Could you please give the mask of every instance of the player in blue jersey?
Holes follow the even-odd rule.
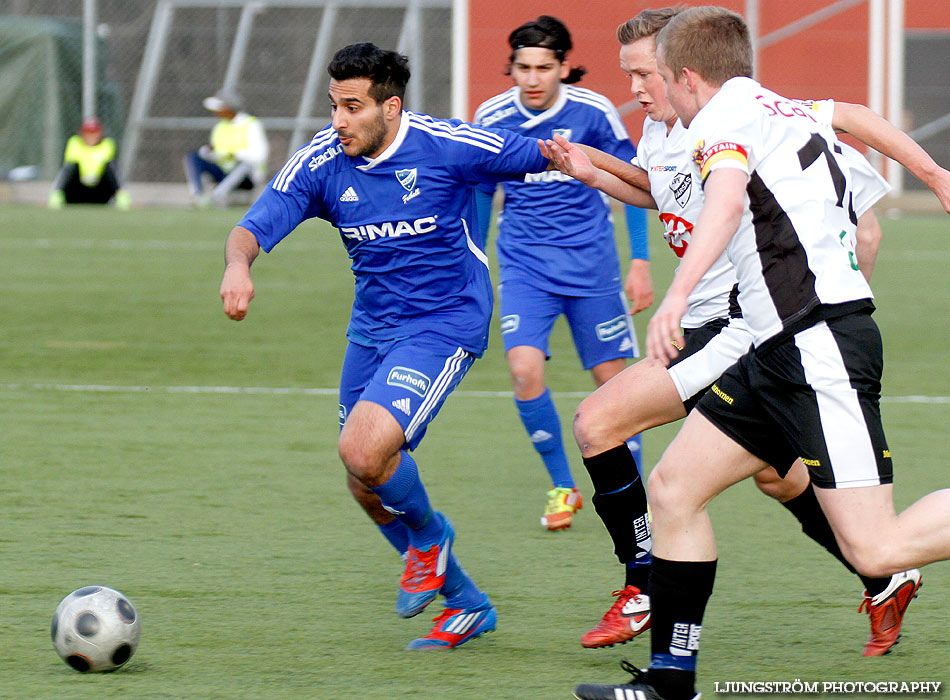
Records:
[[[560,420],[545,380],[544,364],[549,355],[549,335],[559,315],[567,318],[583,366],[599,387],[626,368],[626,358],[637,356],[636,339],[623,295],[610,208],[604,196],[556,170],[527,174],[522,180],[503,182],[504,208],[499,218],[498,254],[500,269],[499,297],[502,335],[519,416],[550,477],[551,487],[541,524],[550,531],[568,528],[583,501],[573,478],[561,435]],[[507,39],[511,48],[508,71],[516,85],[483,103],[475,113],[475,124],[506,129],[542,140],[558,133],[630,162],[637,154],[613,105],[603,95],[574,85],[586,71],[570,65],[566,57],[572,46],[571,36],[561,20],[546,15],[517,27]],[[626,216],[631,245],[631,267],[625,285],[635,313],[652,304],[644,211],[627,206]],[[479,192],[482,213],[490,209],[492,190]],[[488,217],[485,212],[479,217],[487,235]],[[631,449],[639,449],[639,437],[631,442]]]
[[[261,247],[268,252],[303,221],[316,216],[336,225],[353,264],[355,291],[340,385],[340,419],[339,454],[347,470],[349,488],[389,542],[407,559],[395,607],[401,617],[418,615],[440,593],[447,599],[431,633],[410,643],[409,648],[452,648],[495,628],[496,612],[490,601],[460,567],[451,550],[455,534],[449,519],[431,507],[411,454],[445,400],[486,347],[492,303],[487,257],[473,238],[475,215],[472,187],[543,170],[548,165],[534,141],[509,132],[491,132],[456,120],[445,121],[403,110],[402,101],[409,73],[406,57],[364,42],[340,49],[329,64],[332,124],[318,133],[288,161],[228,237],[221,294],[227,316],[242,320],[255,293],[249,270]]]

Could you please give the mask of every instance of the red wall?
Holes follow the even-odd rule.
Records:
[[[664,6],[658,2],[603,0],[568,1],[534,0],[470,0],[470,61],[469,118],[481,102],[511,86],[511,81],[503,72],[509,53],[506,38],[515,27],[542,14],[551,14],[563,20],[572,33],[574,48],[568,59],[587,67],[588,73],[580,84],[607,95],[618,107],[631,99],[625,77],[619,70],[616,26],[643,9]],[[833,98],[846,101],[867,102],[868,5],[863,3],[759,52],[759,80],[766,86],[790,97],[809,98]],[[834,0],[760,0],[759,37],[831,4]],[[908,29],[931,28],[950,29],[950,3],[931,0],[906,0],[906,25]],[[636,109],[624,117],[634,141],[639,138],[642,114]],[[737,12],[744,12],[746,0],[722,0],[721,5]],[[694,5],[711,3],[689,0],[683,4]]]

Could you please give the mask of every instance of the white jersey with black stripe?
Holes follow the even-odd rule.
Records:
[[[739,286],[739,304],[757,345],[780,333],[820,306],[872,298],[871,290],[857,266],[853,245],[857,217],[853,205],[851,168],[842,164],[843,150],[832,129],[801,104],[778,95],[749,78],[739,77],[728,80],[693,119],[686,133],[693,149],[694,173],[703,180],[718,168],[737,168],[748,174],[743,220],[725,251],[736,269]]]
[[[843,161],[848,165],[852,175],[853,208],[859,218],[868,211],[885,195],[890,192],[891,188],[887,182],[859,151],[845,143],[839,142],[842,152]],[[831,99],[823,100],[804,100],[801,104],[809,108],[811,112],[820,123],[832,128],[835,102]]]
[[[691,164],[690,149],[686,130],[678,120],[667,134],[667,123],[647,119],[644,124],[642,137],[638,145],[636,163],[648,173],[651,191],[659,212],[658,216],[664,227],[664,238],[676,256],[681,259],[688,248],[694,224],[704,202],[701,184]],[[688,309],[681,322],[682,328],[698,328],[712,319],[729,317],[730,295],[736,283],[735,270],[724,253],[705,274],[688,297]]]

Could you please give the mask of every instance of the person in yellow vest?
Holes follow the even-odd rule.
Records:
[[[241,97],[231,89],[222,89],[212,96],[205,99],[202,105],[220,119],[211,132],[209,144],[187,154],[185,158],[185,170],[192,193],[199,205],[216,204],[220,206],[227,205],[230,193],[236,190],[252,190],[265,182],[269,147],[264,129],[259,119],[243,111]],[[204,188],[206,176],[216,183],[209,195],[205,194]]]
[[[115,167],[116,149],[114,140],[110,137],[104,137],[102,125],[96,117],[87,117],[82,121],[78,134],[71,136],[67,142],[64,157],[64,164],[55,181],[49,199],[49,208],[60,209],[66,204],[84,203],[93,204],[108,204],[114,197],[116,208],[128,209],[131,204],[130,197],[120,186]]]

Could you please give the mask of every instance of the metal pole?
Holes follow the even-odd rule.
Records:
[[[887,116],[890,122],[899,128],[903,128],[904,86],[904,0],[889,0],[888,33],[889,52],[888,57],[888,99]],[[888,179],[895,195],[900,195],[903,191],[903,168],[895,163],[888,170]]]
[[[468,0],[454,0],[452,7],[452,49],[451,116],[459,119],[466,120],[470,118],[468,111],[468,97],[469,85],[468,81],[469,65],[468,55],[469,47],[469,7]]]
[[[884,115],[885,99],[885,60],[885,0],[869,0],[869,32],[868,65],[868,107],[879,115]],[[871,163],[879,172],[883,171],[883,155],[870,148],[867,155]]]
[[[232,89],[238,82],[241,70],[248,48],[254,17],[261,8],[260,3],[247,3],[242,9],[224,80],[222,87]]]
[[[155,8],[151,27],[130,108],[130,115],[119,157],[120,181],[129,182],[132,166],[135,160],[141,135],[155,89],[164,49],[171,26],[173,13],[173,8],[167,0],[160,0]]]
[[[330,2],[324,8],[307,75],[296,118],[292,135],[290,140],[288,157],[294,153],[301,145],[304,139],[309,119],[312,115],[313,107],[316,101],[316,90],[328,61],[331,40],[336,28],[337,6],[334,2]],[[311,136],[314,130],[310,130]]]
[[[759,0],[746,0],[745,8],[746,16],[746,21],[750,34],[750,39],[753,50],[753,77],[758,80],[759,78],[759,45],[758,47],[760,18],[759,11]]]
[[[407,0],[399,38],[397,45],[397,51],[408,56],[410,69],[412,77],[407,87],[406,103],[408,107],[417,112],[425,112],[424,100],[422,90],[424,83],[424,67],[420,42],[420,34],[421,19],[419,6],[416,0]]]
[[[96,111],[96,0],[83,0],[83,49],[82,72],[82,114],[83,118],[94,116]]]

